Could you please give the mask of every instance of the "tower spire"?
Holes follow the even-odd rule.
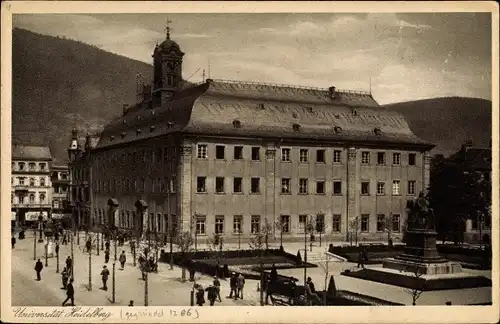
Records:
[[[166,31],[166,39],[169,40],[170,38],[170,33],[171,29],[170,24],[173,22],[167,19],[165,31]]]

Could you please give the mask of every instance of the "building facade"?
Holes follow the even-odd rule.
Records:
[[[11,198],[11,208],[12,216],[11,220],[18,224],[24,224],[37,221],[41,214],[46,221],[50,216],[52,198],[51,167],[52,157],[49,147],[12,145]]]
[[[385,225],[389,216],[392,232],[400,232],[405,220],[406,201],[414,198],[429,185],[430,149],[434,146],[414,136],[402,115],[380,106],[369,93],[339,90],[332,86],[327,89],[209,79],[199,84],[187,84],[182,78],[182,59],[184,54],[168,33],[166,40],[154,49],[154,79],[151,86],[138,84],[137,103],[130,107],[124,105],[123,114],[106,126],[86,162],[78,161],[88,170],[92,185],[93,223],[112,223],[119,227],[139,229],[147,228],[168,234],[169,229],[191,231],[202,240],[217,232],[225,236],[226,240],[247,239],[268,223],[272,228],[272,236],[279,237],[282,230],[285,241],[302,238],[306,222],[320,223],[324,234],[333,239],[345,239],[350,224],[358,223],[361,237],[368,239],[386,238]]]
[[[67,220],[71,218],[71,210],[69,207],[69,191],[70,179],[68,166],[64,165],[52,165],[51,172],[52,194],[52,211],[51,215],[52,219],[65,219]]]

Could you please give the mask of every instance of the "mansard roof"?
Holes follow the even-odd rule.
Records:
[[[330,89],[310,88],[270,84],[215,80],[207,80],[207,82],[192,86],[177,93],[172,99],[162,106],[137,105],[129,109],[125,115],[116,119],[106,126],[97,147],[98,149],[119,144],[123,144],[176,132],[190,134],[223,136],[260,137],[291,139],[324,140],[337,142],[348,141],[371,143],[387,143],[415,145],[430,149],[433,145],[420,139],[413,134],[403,116],[397,112],[380,106],[369,93]]]
[[[51,161],[52,159],[50,148],[45,146],[34,146],[16,145],[12,145],[12,160],[32,160]]]

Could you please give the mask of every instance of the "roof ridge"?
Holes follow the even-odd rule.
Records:
[[[207,81],[197,83],[196,85],[200,85],[205,83],[209,80],[213,81],[211,82],[230,84],[248,85],[267,86],[271,86],[283,88],[298,89],[329,92],[329,88],[325,88],[308,86],[304,86],[287,84],[272,83],[249,81],[232,80],[222,79],[207,79]],[[338,93],[348,93],[364,95],[371,95],[371,93],[367,91],[354,90],[338,89],[334,89]]]

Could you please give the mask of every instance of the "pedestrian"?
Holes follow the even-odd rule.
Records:
[[[361,266],[362,269],[364,269],[364,256],[363,251],[359,251],[358,255],[358,259],[357,268],[359,268]]]
[[[89,237],[86,242],[86,249],[87,253],[90,253],[91,251],[91,240]]]
[[[67,268],[70,273],[72,269],[72,262],[73,262],[70,256],[68,256],[65,262],[66,262],[66,268]]]
[[[67,245],[67,235],[65,231],[62,236],[62,243],[63,245]]]
[[[62,306],[66,306],[65,305],[68,300],[71,300],[71,306],[75,306],[74,303],[74,294],[73,279],[71,279],[67,285],[66,290],[66,294],[67,298],[63,301]]]
[[[244,276],[240,273],[238,277],[237,278],[237,296],[242,299],[243,299],[243,289],[245,284],[245,280]]]
[[[204,294],[204,290],[202,286],[200,285],[198,285],[196,295],[196,304],[199,306],[203,306],[204,302],[205,304]]]
[[[278,275],[276,267],[274,263],[273,262],[270,274],[270,278],[271,282],[275,282],[278,278]]]
[[[106,241],[105,245],[105,249],[108,250],[110,249],[110,244],[109,240],[107,241]]]
[[[102,269],[101,274],[103,285],[102,289],[106,291],[107,291],[107,281],[110,273],[105,264],[103,267],[103,271]]]
[[[59,233],[56,231],[54,235],[56,243],[57,242],[59,241]]]
[[[135,252],[135,242],[136,241],[132,240],[129,242],[131,253],[134,254]]]
[[[15,236],[13,236],[11,237],[11,241],[12,249],[14,249],[15,248],[16,240]]]
[[[70,274],[67,268],[68,267],[64,267],[61,273],[62,277],[62,279],[63,289],[67,289],[67,286]]]
[[[132,300],[131,299],[128,306],[131,307],[135,306],[134,305],[134,301]]]
[[[217,289],[214,285],[210,285],[210,286],[206,288],[207,293],[207,297],[210,303],[210,306],[214,306],[215,301],[217,298]]]
[[[237,296],[237,277],[235,273],[233,272],[231,277],[230,280],[230,293],[229,298],[233,298],[233,294],[234,292],[234,297],[235,301],[238,297]]]
[[[37,262],[36,262],[34,270],[36,271],[37,279],[37,281],[40,281],[41,279],[41,272],[43,268],[43,265],[40,259],[39,258]]]
[[[56,241],[55,252],[57,256],[59,253],[59,243],[60,242]]]
[[[122,271],[124,269],[125,261],[126,263],[126,258],[125,251],[122,251],[121,255],[120,255],[119,259],[121,266]]]
[[[110,251],[108,247],[105,251],[105,256],[104,254],[105,260],[106,265],[109,261],[110,255]]]
[[[315,287],[313,282],[312,281],[311,277],[308,277],[307,280],[305,287],[306,291],[306,294],[309,296],[308,300],[311,304],[313,301],[314,300],[318,302],[322,302],[321,301],[315,290]]]
[[[222,302],[220,294],[221,286],[221,284],[217,276],[214,276],[213,284],[217,291],[217,296],[219,300],[219,302]]]

